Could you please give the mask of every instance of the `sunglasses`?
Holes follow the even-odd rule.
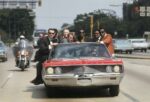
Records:
[[[56,34],[54,33],[48,33],[51,34]]]
[[[100,34],[98,33],[93,33],[96,34]]]

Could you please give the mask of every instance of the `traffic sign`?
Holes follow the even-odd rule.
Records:
[[[37,0],[0,0],[0,9],[6,9],[4,8],[13,9],[17,9],[15,8],[24,9],[35,9],[36,7]]]

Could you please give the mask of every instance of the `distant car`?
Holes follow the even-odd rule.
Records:
[[[122,60],[120,59],[115,58],[110,55],[105,45],[104,44],[92,43],[71,43],[69,44],[60,44],[52,48],[52,51],[48,60],[43,63],[43,70],[42,77],[45,85],[47,89],[51,88],[52,87],[100,87],[108,89],[111,96],[117,96],[119,93],[119,85],[124,75],[124,68]]]
[[[6,61],[7,61],[7,52],[5,44],[1,41],[0,42],[0,58],[3,62]]]
[[[147,52],[148,46],[148,42],[147,44],[146,39],[129,39],[133,46],[134,50],[141,50],[141,52],[144,52],[142,51]]]
[[[45,35],[46,34],[46,30],[44,29],[36,29],[33,34],[32,36],[33,40],[33,47],[36,48],[37,48],[37,42],[39,38],[40,34],[44,34]]]
[[[134,49],[131,42],[127,39],[113,39],[113,41],[115,53],[120,53],[118,52],[122,53],[123,53],[123,52],[132,54],[132,53]]]

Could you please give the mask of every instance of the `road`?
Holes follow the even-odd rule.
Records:
[[[89,89],[72,90],[68,90],[62,89],[64,90],[58,90],[49,96],[47,96],[44,85],[40,85],[36,86],[31,84],[30,82],[35,76],[35,64],[37,63],[32,63],[31,67],[27,70],[23,72],[19,69],[15,67],[15,65],[14,58],[12,54],[11,49],[9,49],[9,55],[8,61],[3,63],[2,61],[0,64],[0,102],[149,102],[150,98],[150,85],[150,66],[150,60],[140,59],[126,59],[128,58],[123,59],[124,63],[125,71],[125,76],[121,83],[120,88],[120,92],[119,96],[115,97],[109,97],[108,93],[106,90],[94,89],[93,90]]]

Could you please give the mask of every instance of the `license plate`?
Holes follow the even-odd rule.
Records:
[[[77,84],[78,83],[79,85],[88,86],[86,85],[91,85],[92,81],[90,78],[78,78]]]

